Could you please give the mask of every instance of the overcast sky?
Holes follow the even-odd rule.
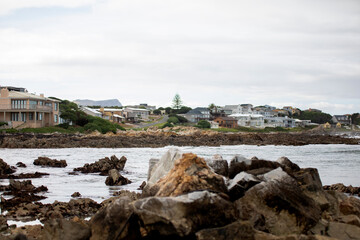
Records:
[[[123,104],[147,103],[158,106],[169,106],[175,94],[179,93],[185,105],[193,107],[200,106],[248,103],[255,105],[269,104],[279,107],[290,105],[303,109],[318,108],[333,114],[360,112],[360,0],[354,0],[285,0],[281,1],[203,0],[182,1],[171,0],[0,0],[0,85],[22,86],[33,92],[70,100],[79,99],[99,100],[117,98]]]

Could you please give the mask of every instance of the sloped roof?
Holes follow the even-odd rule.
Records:
[[[25,99],[41,100],[46,101],[60,102],[60,101],[53,99],[45,97],[43,97],[30,93],[26,92],[10,91],[9,92],[9,96],[10,98]]]

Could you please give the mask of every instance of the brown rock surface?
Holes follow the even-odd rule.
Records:
[[[130,180],[122,176],[116,169],[111,169],[113,170],[110,170],[108,175],[109,175],[106,179],[105,184],[111,186],[119,186],[129,184],[132,182]]]
[[[124,169],[126,161],[127,161],[126,157],[123,156],[119,159],[114,155],[110,157],[111,158],[106,157],[97,161],[94,163],[89,164],[85,164],[83,167],[75,168],[74,171],[79,171],[83,173],[96,173],[96,172],[108,174],[108,173],[111,169],[115,169],[120,171]]]
[[[34,160],[33,164],[36,165],[48,167],[54,167],[63,168],[67,166],[67,164],[65,160],[61,160],[51,159],[47,157],[39,157],[35,160]]]
[[[224,182],[223,177],[214,173],[207,165],[203,158],[199,158],[196,154],[188,153],[183,155],[183,157],[175,161],[174,168],[164,177],[159,180],[153,187],[157,188],[159,189],[155,196],[178,196],[182,194],[191,192],[193,191],[208,190],[216,192],[224,193],[228,192]]]

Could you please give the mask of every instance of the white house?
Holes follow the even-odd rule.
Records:
[[[239,126],[248,127],[260,128],[264,128],[264,116],[259,114],[241,114],[237,113],[239,114],[233,114],[229,116],[232,117],[238,120],[238,124]]]
[[[277,127],[292,128],[296,126],[295,123],[295,119],[289,118],[286,116],[284,117],[266,117],[265,120],[265,127]]]

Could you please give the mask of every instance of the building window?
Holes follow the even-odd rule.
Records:
[[[19,113],[11,113],[11,121],[18,121],[19,119]]]
[[[26,122],[26,113],[21,113],[21,121]]]
[[[38,103],[41,107],[43,105],[43,101],[39,101]]]
[[[58,109],[58,103],[54,103],[54,108],[56,112]]]
[[[58,115],[55,114],[54,117],[54,122],[57,123],[58,121]]]
[[[28,113],[28,116],[30,121],[34,120],[34,113]]]
[[[46,102],[45,105],[51,107],[52,107],[52,103],[50,102]]]
[[[26,107],[27,101],[25,100],[13,100],[11,101],[12,107],[12,109],[25,109]]]
[[[40,120],[41,122],[42,118],[42,113],[37,113],[37,119],[35,120]]]

